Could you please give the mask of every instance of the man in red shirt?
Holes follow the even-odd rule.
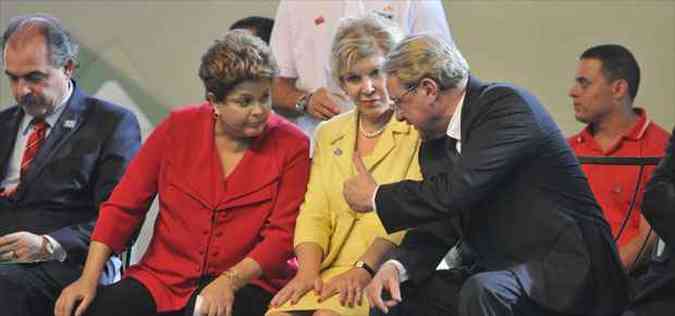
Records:
[[[579,121],[588,124],[581,132],[569,138],[569,143],[578,156],[625,157],[642,157],[663,156],[670,134],[647,118],[645,110],[640,108],[633,108],[633,102],[638,90],[640,78],[640,69],[635,59],[629,50],[619,45],[610,44],[592,47],[586,50],[580,57],[575,77],[575,82],[568,94],[573,100],[575,118]],[[639,166],[582,165],[582,167],[589,180],[590,186],[610,225],[617,244],[620,256],[625,268],[630,272],[645,241],[649,237],[648,246],[655,240],[655,234],[650,234],[650,225],[642,215],[641,204],[644,187],[655,167],[650,165],[644,169],[640,179],[640,188],[628,221],[623,229],[625,219],[628,214],[640,171]]]

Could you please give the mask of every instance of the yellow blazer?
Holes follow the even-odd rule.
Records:
[[[377,237],[385,238],[399,246],[405,232],[388,235],[375,212],[361,213],[353,211],[343,198],[343,181],[357,174],[352,161],[357,133],[357,115],[355,111],[349,111],[321,124],[317,127],[314,139],[315,143],[308,187],[297,221],[294,239],[295,246],[305,242],[315,242],[322,248],[324,256],[321,265],[321,270],[329,267],[337,256],[355,221],[362,220],[376,221],[379,227]],[[406,123],[397,121],[393,115],[374,149],[364,160],[365,165],[378,184],[392,183],[405,179],[419,180],[422,178],[418,162],[418,153],[421,142],[418,132]]]

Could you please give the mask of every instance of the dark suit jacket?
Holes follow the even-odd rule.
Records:
[[[420,161],[425,177],[421,182],[405,181],[380,187],[375,201],[378,213],[386,229],[390,232],[432,224],[445,230],[444,240],[425,229],[411,230],[404,240],[398,257],[410,273],[413,282],[420,282],[430,275],[453,241],[462,238],[464,247],[474,254],[475,264],[483,271],[508,270],[513,271],[529,297],[545,308],[565,313],[592,315],[611,315],[622,309],[628,299],[627,281],[607,224],[574,155],[553,120],[535,97],[523,90],[507,84],[484,84],[470,76],[461,116],[462,153],[459,159],[433,175],[424,170],[427,151],[420,150]]]
[[[98,213],[99,204],[106,200],[123,173],[127,164],[140,146],[140,130],[137,120],[131,112],[113,104],[85,95],[74,83],[74,89],[66,107],[34,159],[25,177],[21,182],[13,198],[0,198],[0,235],[21,231],[50,235],[63,246],[67,253],[67,259],[65,263],[78,268],[84,263],[92,230]],[[0,157],[0,179],[4,179],[20,123],[24,114],[20,107],[14,106],[0,112]]]
[[[649,273],[641,280],[642,286],[635,300],[639,302],[645,299],[660,297],[669,297],[672,303],[671,311],[675,311],[675,257],[675,252],[675,130],[674,128],[666,155],[657,168],[647,186],[643,203],[643,213],[656,233],[665,241],[666,247],[662,255],[653,259],[651,263]]]

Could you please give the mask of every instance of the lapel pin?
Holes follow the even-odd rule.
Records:
[[[340,148],[336,148],[334,152],[334,153],[336,156],[340,156],[342,154],[342,150]]]
[[[76,121],[74,120],[66,120],[63,125],[64,128],[74,128]]]

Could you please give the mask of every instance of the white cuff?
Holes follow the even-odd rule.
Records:
[[[409,277],[405,268],[402,264],[402,263],[397,260],[393,259],[389,259],[383,264],[388,264],[390,263],[394,265],[398,271],[399,275],[399,282],[402,283],[408,280]]]
[[[375,189],[371,198],[371,203],[373,212],[377,213],[376,196],[379,189],[379,184]]]
[[[61,246],[62,245],[50,236],[48,235],[43,235],[47,240],[48,241],[47,250],[49,254],[48,259],[51,260],[55,260],[60,262],[64,262],[67,256],[65,249]]]

